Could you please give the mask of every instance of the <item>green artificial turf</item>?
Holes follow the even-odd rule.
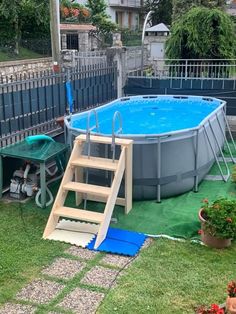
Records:
[[[201,305],[209,306],[213,303],[221,304],[225,302],[226,296],[227,283],[236,277],[236,244],[229,249],[223,250],[210,249],[200,245],[187,242],[183,243],[168,240],[158,239],[147,249],[141,251],[140,255],[120,278],[117,287],[111,290],[100,307],[97,313],[104,314],[117,313],[124,314],[134,313],[171,314],[182,314],[195,313],[195,309]]]
[[[165,234],[169,236],[187,238],[193,238],[198,237],[198,232],[200,228],[200,223],[198,219],[198,212],[202,204],[202,200],[206,198],[212,201],[219,197],[229,197],[231,198],[236,196],[236,184],[229,179],[226,183],[222,181],[204,181],[200,184],[198,193],[191,191],[181,195],[162,200],[160,204],[155,201],[143,201],[133,202],[133,207],[129,214],[125,216],[123,207],[116,206],[113,214],[113,218],[117,218],[117,223],[112,225],[112,227],[135,231],[141,232],[152,235]],[[88,202],[87,208],[91,210],[102,212],[104,209],[104,204],[100,204],[95,202]],[[75,203],[74,196],[70,195],[67,205],[69,206]],[[218,170],[215,164],[210,172],[212,174],[218,174]],[[228,165],[232,170],[232,164]]]

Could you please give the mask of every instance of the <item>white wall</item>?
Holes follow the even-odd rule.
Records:
[[[123,13],[123,27],[129,27],[128,22],[129,17],[128,11],[127,11],[121,7],[120,8],[119,10],[113,8],[108,6],[106,12],[107,10],[107,14],[111,17],[111,19],[115,24],[116,20],[116,11],[122,11]],[[132,12],[132,24],[134,29],[136,29],[138,26],[138,21],[137,17],[139,16],[136,12]],[[86,4],[87,0],[76,0],[76,2],[77,2],[84,5]]]

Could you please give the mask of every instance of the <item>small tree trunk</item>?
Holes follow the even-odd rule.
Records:
[[[20,38],[19,31],[19,21],[17,16],[14,24],[15,33],[14,40],[15,41],[14,44],[15,45],[14,48],[14,53],[17,55],[19,55],[19,36]]]

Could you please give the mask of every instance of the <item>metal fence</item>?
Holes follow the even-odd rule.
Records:
[[[156,60],[152,60],[151,65],[142,70],[140,69],[130,72],[129,75],[131,77],[135,76],[136,77],[157,77],[162,79],[177,78],[193,78],[200,79],[198,78],[213,79],[236,79],[236,59],[231,59],[227,60],[223,59],[160,59]]]
[[[106,62],[107,58],[106,54],[106,50],[100,50],[96,51],[76,52],[75,57],[75,62],[76,62],[75,66],[78,67],[84,66],[87,65],[95,65],[97,64]]]
[[[49,70],[36,73],[7,77],[0,77],[0,147],[17,141],[30,134],[43,133],[50,132],[59,127],[56,124],[55,119],[67,113],[67,102],[65,82],[71,80],[74,102],[74,111],[76,112],[100,105],[117,97],[117,68],[116,64],[109,65],[105,62],[97,64],[88,65],[62,73],[56,74]]]

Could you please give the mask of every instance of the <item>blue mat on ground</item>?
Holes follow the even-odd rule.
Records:
[[[140,249],[147,237],[147,236],[141,233],[113,228],[109,228],[105,239],[102,243],[96,250],[97,251],[102,251],[117,254],[132,256],[136,255]],[[95,250],[94,245],[96,240],[96,236],[87,246],[87,248],[91,250]]]

